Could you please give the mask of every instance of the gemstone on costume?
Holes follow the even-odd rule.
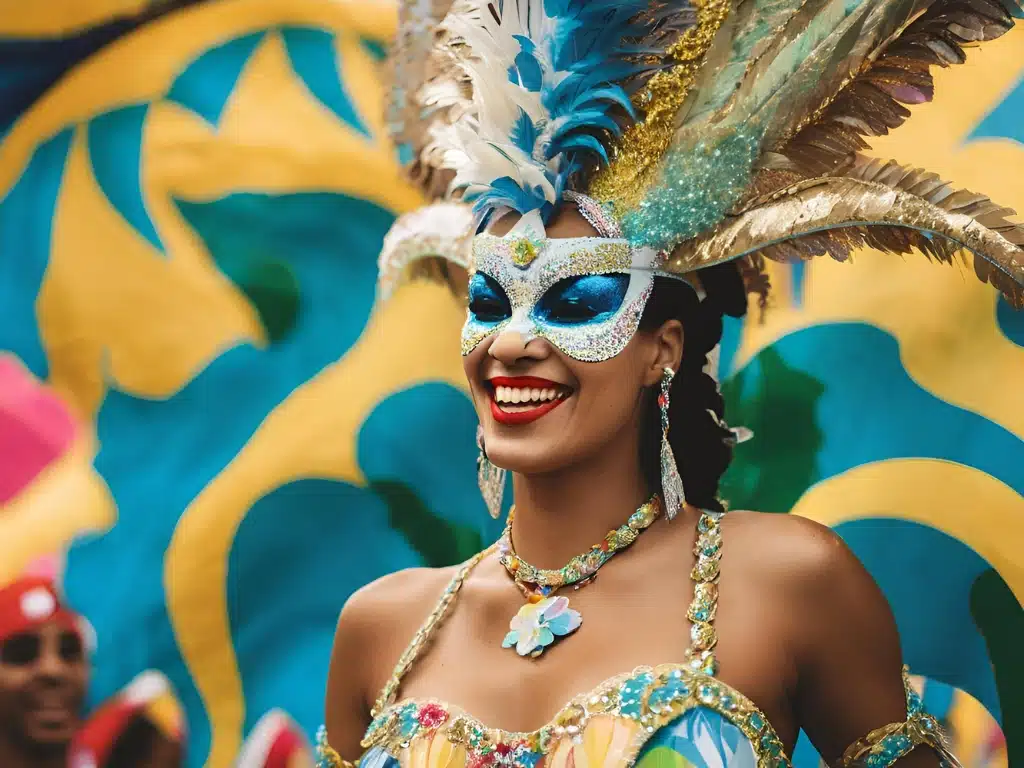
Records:
[[[514,265],[520,268],[526,268],[538,257],[538,248],[536,244],[527,238],[520,238],[512,241],[511,246],[511,260]]]
[[[410,703],[401,708],[398,713],[398,733],[400,737],[407,740],[413,737],[419,729],[420,725],[417,715],[417,705]]]
[[[695,580],[705,582],[711,581],[718,576],[720,565],[718,559],[699,557],[690,576]]]
[[[694,648],[698,650],[706,650],[714,646],[717,640],[717,636],[715,631],[711,624],[703,621],[699,621],[691,626],[691,638]]]
[[[764,718],[757,712],[753,712],[748,716],[747,721],[748,725],[755,731],[761,731],[766,724]]]
[[[435,703],[428,703],[421,708],[418,714],[418,720],[421,726],[430,729],[435,729],[444,723],[448,718],[448,712],[441,706]]]

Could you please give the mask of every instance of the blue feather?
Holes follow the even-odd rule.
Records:
[[[528,155],[532,154],[538,138],[538,130],[527,113],[520,107],[520,115],[515,124],[509,138],[512,143]]]
[[[543,72],[541,64],[534,54],[536,47],[530,39],[523,36],[517,35],[513,38],[520,42],[521,51],[516,57],[514,66],[509,69],[509,79],[529,91],[534,92],[539,92],[543,83]]]
[[[622,82],[644,71],[655,58],[636,56],[650,16],[640,15],[648,10],[648,0],[542,0],[505,0],[480,11],[486,35],[514,57],[498,66],[479,66],[475,72],[474,93],[480,105],[488,99],[503,100],[502,106],[480,112],[508,116],[507,102],[527,104],[529,111],[521,106],[512,124],[499,129],[508,132],[506,141],[488,135],[488,144],[521,171],[510,176],[506,165],[498,179],[461,177],[461,186],[473,191],[474,207],[483,218],[492,209],[504,205],[523,213],[539,209],[547,217],[571,176],[585,164],[608,163],[607,140],[622,134],[621,116],[636,119],[630,96]],[[520,179],[535,178],[541,173],[547,184],[530,188]],[[532,95],[525,102],[507,89],[513,88]],[[486,14],[495,9],[500,21],[498,28]],[[505,66],[506,83],[491,82],[490,78],[501,75]],[[486,163],[473,166],[486,172]]]

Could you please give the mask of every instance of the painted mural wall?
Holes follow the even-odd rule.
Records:
[[[393,217],[422,202],[402,174],[383,124],[383,53],[395,22],[393,6],[373,0],[207,0],[171,10],[150,3],[89,0],[52,14],[20,7],[0,13],[0,62],[45,50],[45,66],[0,67],[0,85],[8,95],[0,130],[0,585],[43,555],[66,551],[63,580],[69,599],[98,629],[92,701],[104,701],[142,670],[157,668],[170,678],[188,722],[190,766],[228,767],[257,721],[271,709],[285,709],[310,735],[320,722],[327,662],[338,609],[355,589],[397,568],[458,562],[498,534],[475,490],[475,418],[463,384],[457,341],[463,313],[445,289],[421,282],[404,287],[385,305],[375,305],[376,254]],[[731,423],[751,426],[757,438],[741,446],[725,487],[732,506],[806,515],[837,528],[881,583],[897,614],[907,662],[915,673],[966,691],[1015,735],[1024,733],[1024,704],[1009,692],[1024,681],[1024,320],[965,270],[865,252],[851,266],[824,262],[774,270],[775,299],[767,315],[729,326],[721,359]],[[937,100],[874,151],[925,166],[1024,212],[1024,27],[936,77]]]

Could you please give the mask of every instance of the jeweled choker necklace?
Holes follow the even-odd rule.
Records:
[[[503,640],[503,647],[514,648],[520,656],[537,657],[558,638],[566,636],[576,631],[583,621],[580,613],[570,608],[568,597],[554,595],[559,590],[570,585],[578,590],[592,581],[600,568],[616,554],[627,548],[661,515],[662,507],[659,497],[655,495],[636,510],[622,526],[609,532],[601,543],[593,546],[587,552],[575,556],[562,568],[555,570],[538,569],[525,561],[516,553],[512,542],[511,531],[515,513],[515,507],[510,511],[507,523],[498,544],[501,563],[528,601],[510,621],[510,630]]]

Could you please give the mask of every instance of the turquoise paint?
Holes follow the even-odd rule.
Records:
[[[97,182],[111,204],[133,229],[163,254],[165,250],[147,209],[141,184],[141,157],[143,133],[149,109],[149,105],[132,105],[96,116],[87,125],[89,155]]]
[[[912,672],[966,691],[983,704],[998,718],[1000,708],[987,647],[970,614],[970,591],[977,577],[991,567],[982,557],[964,543],[936,529],[913,522],[894,519],[864,519],[844,523],[836,529],[878,582],[892,607],[900,633],[904,660]]]
[[[100,451],[94,465],[107,482],[118,506],[119,522],[108,534],[79,541],[69,552],[66,578],[69,597],[96,625],[100,640],[91,700],[99,701],[119,690],[134,674],[154,666],[169,676],[185,707],[190,735],[188,766],[200,768],[210,746],[209,725],[198,694],[175,645],[164,603],[162,558],[177,521],[195,497],[233,460],[270,412],[292,392],[345,354],[360,334],[371,309],[376,275],[376,252],[393,216],[371,203],[325,192],[281,196],[239,194],[209,203],[179,203],[180,210],[206,244],[215,262],[242,254],[256,245],[273,249],[287,260],[300,285],[301,306],[295,327],[287,337],[263,350],[241,342],[215,359],[180,391],[163,400],[137,397],[114,388],[108,394],[96,419]]]
[[[74,130],[67,128],[37,148],[18,180],[0,201],[0,350],[13,351],[38,378],[48,378],[49,366],[39,333],[36,314],[36,303],[49,260],[53,218],[63,173]]]
[[[1009,139],[1024,143],[1024,75],[1018,81],[1015,87],[1007,93],[1005,97],[971,132],[968,136],[966,142],[988,139]]]
[[[378,62],[383,62],[387,57],[387,50],[385,44],[379,41],[365,38],[363,38],[360,43],[366,51]]]
[[[865,463],[898,458],[941,458],[977,468],[1024,494],[1024,476],[1019,469],[1024,463],[1024,444],[1011,432],[981,416],[942,401],[912,381],[902,365],[896,339],[876,327],[858,323],[833,323],[799,330],[780,339],[772,347],[787,364],[812,376],[826,387],[816,409],[816,421],[825,439],[817,458],[818,478],[827,479]],[[785,445],[786,434],[761,434],[756,437],[772,445]],[[749,365],[758,366],[756,357]],[[752,383],[759,377],[749,377]]]
[[[247,733],[265,712],[276,707],[286,709],[312,739],[323,718],[323,699],[334,631],[341,606],[354,591],[379,577],[421,563],[399,534],[388,528],[387,509],[372,492],[327,479],[310,479],[289,483],[257,501],[239,528],[231,553],[228,582],[229,613],[247,708],[245,725]],[[433,469],[443,474],[440,462]],[[417,440],[426,437],[414,432]]]
[[[478,421],[471,402],[463,393],[445,383],[424,383],[395,394],[381,403],[368,418],[360,433],[358,445],[358,462],[369,481],[399,480],[411,487],[432,511],[453,522],[476,527],[485,541],[496,540],[502,525],[490,519],[476,483],[476,459],[475,434]],[[506,508],[512,499],[510,491],[506,496]]]
[[[284,27],[281,33],[294,70],[315,97],[345,123],[366,137],[371,138],[369,130],[359,116],[342,80],[342,63],[340,53],[337,49],[335,36],[321,29],[298,27]]]
[[[168,101],[178,104],[200,116],[212,126],[217,126],[224,108],[247,62],[267,32],[261,31],[234,39],[206,51],[190,63],[173,81],[166,97]]]
[[[1004,298],[1000,297],[996,310],[997,323],[1000,329],[1007,339],[1018,346],[1024,347],[1024,310],[1014,310]]]

